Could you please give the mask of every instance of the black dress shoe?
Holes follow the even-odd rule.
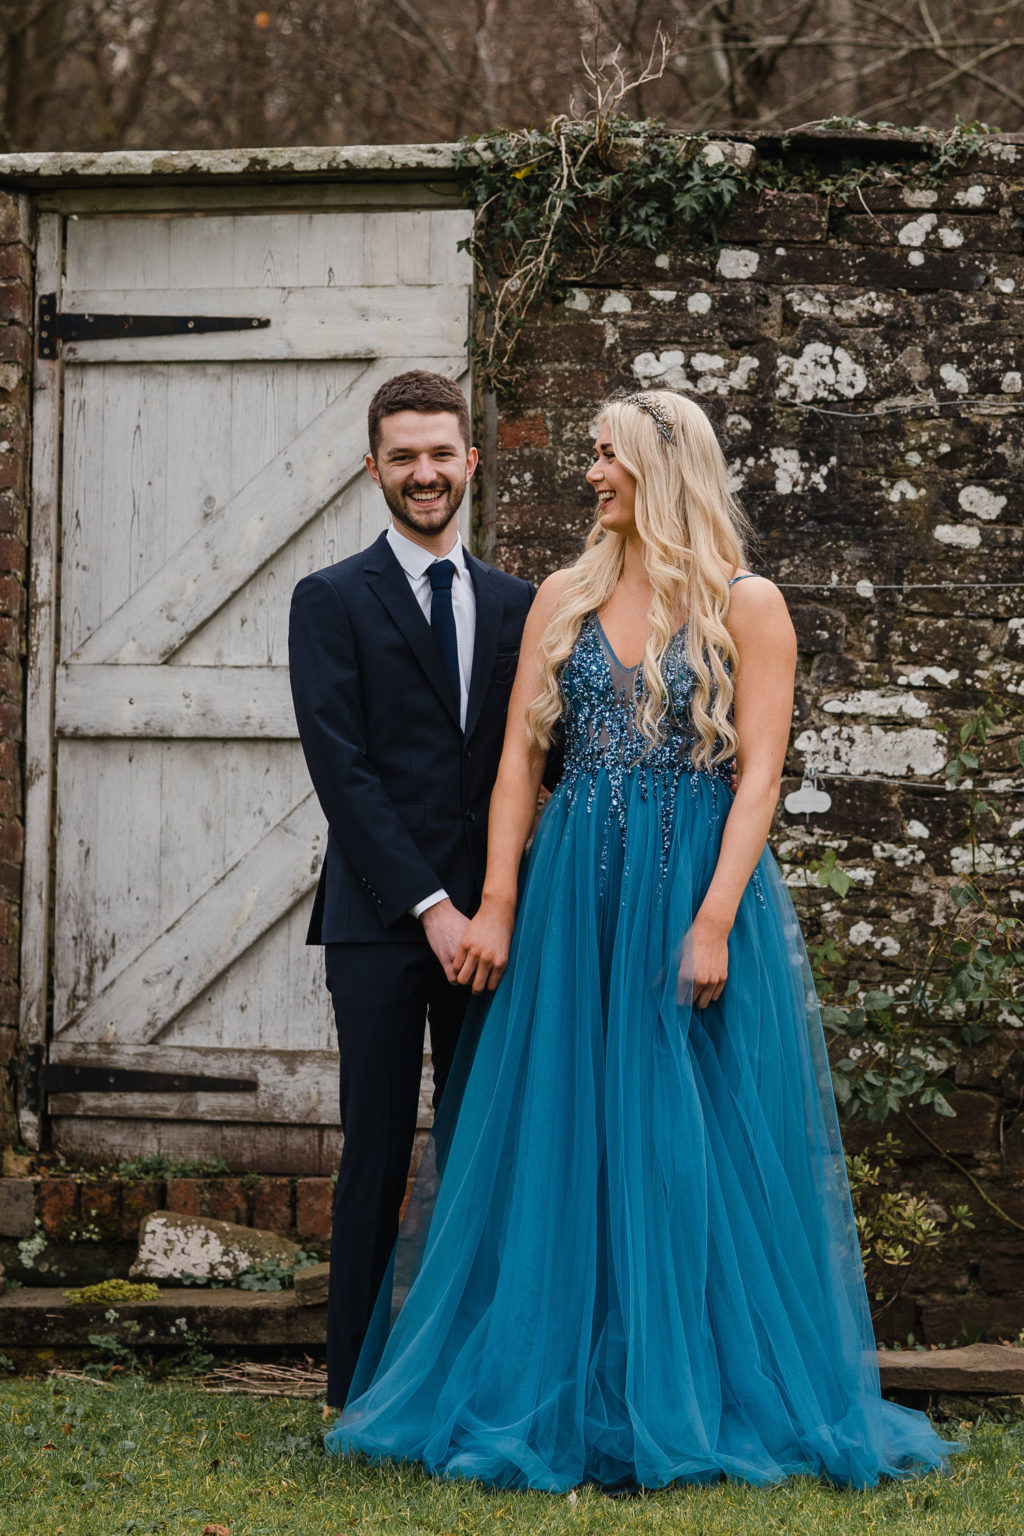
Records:
[[[615,1499],[623,1499],[635,1497],[639,1497],[644,1491],[642,1487],[634,1482],[624,1482],[616,1485],[602,1485],[600,1489],[603,1496]]]

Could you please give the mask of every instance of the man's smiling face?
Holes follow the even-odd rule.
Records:
[[[382,418],[376,456],[366,455],[367,469],[384,494],[386,503],[397,522],[412,534],[430,538],[443,531],[453,519],[465,495],[466,485],[478,462],[477,450],[464,444],[456,415],[447,412],[425,413],[407,409]]]

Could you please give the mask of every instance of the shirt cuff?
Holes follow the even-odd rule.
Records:
[[[414,918],[420,918],[426,910],[447,899],[447,892],[443,889],[439,889],[413,906],[409,911]]]

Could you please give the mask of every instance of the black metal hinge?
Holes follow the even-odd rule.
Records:
[[[21,1085],[24,1108],[37,1113],[42,1107],[42,1094],[78,1093],[256,1093],[259,1085],[256,1078],[217,1076],[160,1071],[45,1062],[41,1045],[32,1045],[26,1050],[21,1073]]]
[[[59,311],[57,294],[52,293],[39,296],[38,312],[37,355],[43,359],[57,359],[62,342],[91,341],[137,336],[182,335],[268,328],[271,322],[267,317],[198,315],[184,316],[141,314],[97,314]]]

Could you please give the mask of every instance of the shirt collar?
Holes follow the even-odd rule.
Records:
[[[445,557],[439,557],[401,534],[391,524],[385,534],[391,549],[407,577],[414,580],[423,578],[437,558],[446,558],[454,564],[456,575],[466,574],[465,550],[460,536]]]

